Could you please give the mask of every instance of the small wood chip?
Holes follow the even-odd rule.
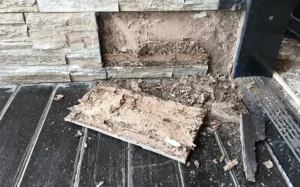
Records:
[[[268,169],[274,168],[272,167],[274,166],[272,161],[269,160],[263,163],[266,167]]]
[[[168,136],[165,140],[165,142],[166,142],[171,145],[175,147],[179,147],[182,145],[180,143],[173,139],[170,139]]]
[[[75,138],[78,138],[82,136],[83,135],[81,131],[79,129],[75,135]]]
[[[194,162],[194,164],[198,169],[200,165],[200,164],[196,159]]]
[[[188,167],[191,165],[190,162],[187,162],[186,165]]]
[[[211,161],[215,164],[218,164],[218,161],[215,159],[214,159]]]
[[[223,162],[225,157],[225,155],[223,153],[222,155],[219,159],[219,162]]]
[[[84,148],[87,148],[87,143],[84,143]]]
[[[64,98],[64,95],[60,94],[56,95],[53,99],[54,101],[58,101]]]
[[[102,186],[104,183],[104,181],[100,181],[96,186],[97,187],[102,187]]]
[[[237,165],[238,165],[238,163],[237,159],[233,159],[235,160],[232,160],[226,163],[227,164],[223,167],[224,171],[226,171],[230,170]]]

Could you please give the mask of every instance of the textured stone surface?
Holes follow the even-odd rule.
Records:
[[[118,0],[37,0],[39,9],[42,12],[78,12],[85,11],[112,12],[117,11],[119,10],[118,5]]]
[[[110,78],[165,78],[178,77],[186,75],[192,75],[205,76],[209,67],[206,65],[200,65],[198,66],[189,66],[183,67],[169,66],[163,67],[159,66],[153,67],[108,67],[106,68],[107,72],[107,77]]]
[[[218,6],[219,0],[187,0],[189,1],[183,0],[119,0],[120,11],[171,11],[192,10],[217,10]]]
[[[0,3],[0,13],[3,12],[37,12],[38,10],[36,2],[36,0],[1,0]]]
[[[1,14],[0,15],[0,25],[5,24],[25,24],[25,21],[22,13],[3,13]]]
[[[94,68],[98,69],[101,65],[100,53],[98,35],[95,13],[25,13],[24,15],[20,13],[7,13],[3,14],[0,14],[0,51],[1,59],[0,64],[4,64],[10,66],[31,65],[62,65],[71,62],[72,66],[78,64],[76,69],[78,72],[82,68]]]
[[[17,66],[19,67],[1,68],[0,69],[0,84],[17,83],[32,83],[51,82],[66,82],[70,81],[69,71],[67,66],[26,66],[28,67],[21,66]]]

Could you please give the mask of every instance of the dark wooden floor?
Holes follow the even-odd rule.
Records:
[[[75,104],[90,88],[91,84],[81,84],[60,84],[26,85],[11,88],[0,88],[0,187],[20,186],[25,187],[65,187],[69,186],[92,187],[103,181],[105,187],[168,187],[245,186],[266,186],[271,187],[286,186],[279,170],[275,167],[269,170],[261,164],[265,161],[272,160],[264,144],[259,145],[257,151],[259,164],[256,183],[246,182],[242,168],[239,134],[228,134],[226,130],[221,128],[218,133],[199,136],[196,141],[197,147],[189,159],[191,164],[189,167],[167,158],[145,150],[139,147],[126,143],[91,130],[86,129],[64,121],[64,117],[68,114],[68,108]],[[228,159],[238,158],[240,165],[231,171],[223,171],[224,162],[214,163],[214,159],[218,160],[225,150],[228,154]],[[62,94],[66,97],[59,101],[53,101],[53,97],[57,94]],[[78,130],[83,131],[83,136],[79,138],[74,137]],[[193,164],[196,159],[200,164],[199,169]],[[234,123],[230,128],[239,128]],[[234,145],[228,146],[230,141]],[[222,145],[216,140],[221,140]]]

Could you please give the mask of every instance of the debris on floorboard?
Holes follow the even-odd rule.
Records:
[[[212,106],[211,113],[211,117],[219,120],[223,122],[227,122],[238,123],[239,121],[239,115],[237,111],[232,108],[234,108],[234,104],[229,102],[221,102],[217,103],[213,103]]]
[[[226,171],[230,170],[237,165],[238,165],[238,160],[236,159],[234,159],[230,161],[226,163],[227,164],[223,167],[224,171]]]
[[[97,85],[80,100],[80,104],[70,108],[71,112],[64,120],[89,128],[130,143],[138,145],[146,149],[163,155],[181,162],[185,163],[190,151],[195,147],[194,140],[208,110],[201,108],[187,106],[173,101],[165,101],[161,99],[141,93],[137,93],[129,90]]]
[[[273,167],[274,165],[272,161],[269,160],[263,163],[266,167],[268,169],[274,168]]]
[[[244,171],[246,176],[247,181],[255,182],[255,174],[257,170],[257,165],[255,151],[255,142],[263,140],[266,138],[265,133],[265,118],[262,116],[253,115],[247,114],[242,114],[241,117],[240,129],[241,137],[242,152],[243,160]]]

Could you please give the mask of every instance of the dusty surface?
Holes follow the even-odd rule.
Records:
[[[237,34],[242,13],[238,11],[207,11],[207,16],[199,18],[195,17],[199,12],[150,12],[128,13],[101,13],[98,18],[100,25],[100,36],[102,44],[102,54],[124,54],[140,56],[152,54],[151,50],[146,53],[142,51],[150,45],[154,46],[153,54],[165,54],[178,53],[195,54],[198,50],[193,50],[194,48],[189,46],[201,47],[209,54],[211,62],[210,64],[213,73],[228,73],[231,69]],[[184,49],[191,49],[190,51]]]
[[[73,122],[93,127],[104,133],[115,137],[141,146],[147,149],[151,150],[180,161],[185,162],[190,151],[195,147],[194,140],[206,114],[206,110],[195,107],[188,107],[172,101],[164,101],[155,97],[148,96],[142,93],[137,94],[131,91],[124,89],[120,89],[113,87],[98,86],[96,86],[80,100],[81,103],[71,108],[71,112],[66,119]]]
[[[152,66],[163,66],[186,65],[190,65],[207,64],[209,60],[209,56],[200,45],[199,43],[193,42],[186,42],[155,42],[147,43],[142,47],[140,49],[136,54],[121,53],[113,54],[104,54],[103,58],[107,66]]]
[[[278,73],[282,78],[299,98],[300,98],[300,49],[300,42],[295,39],[291,38],[285,38],[282,43],[280,51],[278,57],[278,62],[276,68],[276,70]],[[292,100],[288,102],[290,103],[290,105],[294,107],[299,114],[300,114],[300,106],[299,106]],[[279,90],[280,89],[284,96],[287,100],[290,100],[290,96],[279,86],[277,85]]]

